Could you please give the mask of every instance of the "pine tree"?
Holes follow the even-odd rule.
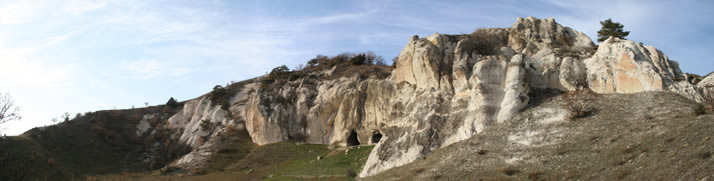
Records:
[[[166,105],[167,105],[172,108],[174,108],[178,106],[178,102],[173,97],[169,97],[171,98],[167,101]]]
[[[600,31],[598,31],[598,42],[601,42],[607,39],[611,36],[613,36],[621,39],[625,39],[625,37],[629,35],[629,31],[623,31],[623,29],[624,25],[623,25],[618,22],[613,22],[609,17],[607,20],[599,22],[602,26],[602,27]]]

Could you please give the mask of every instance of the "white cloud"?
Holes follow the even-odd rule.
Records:
[[[124,61],[120,62],[118,66],[120,70],[126,71],[129,74],[123,74],[133,78],[146,79],[155,78],[163,76],[167,76],[175,78],[180,77],[195,71],[194,68],[192,68],[175,63],[171,63],[163,60],[151,59],[140,59],[142,60]],[[110,74],[106,76],[120,77],[113,74]]]
[[[362,12],[350,13],[343,13],[333,14],[325,16],[321,16],[313,18],[305,19],[307,20],[302,23],[313,24],[326,24],[339,22],[350,21],[359,20],[364,18],[377,12],[376,8],[371,10]]]
[[[108,3],[108,1],[102,0],[71,0],[69,4],[65,7],[65,11],[76,15],[106,7]]]
[[[7,24],[19,24],[28,22],[35,18],[35,17],[40,11],[40,9],[45,5],[39,2],[31,0],[25,1],[19,1],[3,4],[5,5],[0,5],[0,25]]]
[[[48,47],[59,43],[60,39],[64,39],[67,37],[61,36],[47,41],[36,47],[11,47],[6,44],[1,31],[0,34],[0,80],[3,84],[3,86],[12,87],[41,88],[51,88],[59,86],[70,79],[74,70],[74,66],[69,64],[55,64],[51,61],[37,56],[32,56],[31,53],[40,49]]]
[[[75,74],[77,69],[76,65],[65,63],[58,64],[56,60],[49,59],[31,54],[34,50],[38,50],[38,48],[30,47],[7,47],[4,40],[0,35],[0,81],[3,91],[11,93],[17,105],[21,107],[20,113],[23,117],[23,120],[10,122],[3,126],[8,134],[18,134],[30,128],[41,125],[46,124],[53,112],[57,112],[55,105],[50,102],[58,100],[58,93],[66,90],[75,85],[74,80],[76,79]]]
[[[161,61],[155,60],[137,60],[135,61],[126,61],[120,62],[119,67],[122,70],[128,71],[134,74],[138,77],[145,78],[151,78],[162,74],[161,70],[165,67]]]

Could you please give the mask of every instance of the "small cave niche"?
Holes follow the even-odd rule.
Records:
[[[373,134],[371,138],[371,142],[372,144],[376,144],[381,140],[382,136],[382,135],[379,131],[375,131],[374,133],[373,131]]]
[[[358,135],[356,131],[354,130],[352,130],[349,135],[347,139],[347,146],[360,145],[360,143],[358,139]]]

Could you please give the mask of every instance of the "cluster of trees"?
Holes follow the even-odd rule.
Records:
[[[274,68],[267,76],[262,79],[264,85],[272,83],[278,80],[293,80],[303,75],[305,71],[319,71],[331,68],[336,65],[341,64],[356,66],[365,65],[379,65],[383,66],[386,65],[384,58],[375,54],[374,52],[368,51],[369,52],[353,53],[341,53],[335,56],[329,57],[330,56],[319,55],[307,61],[305,65],[301,64],[297,65],[293,70],[289,69],[285,64]]]
[[[341,53],[335,56],[331,57],[326,56],[322,55],[318,55],[314,58],[308,61],[306,68],[326,66],[330,66],[341,63],[349,63],[353,65],[386,65],[384,58],[375,54],[374,52],[368,51],[369,52],[355,53]]]

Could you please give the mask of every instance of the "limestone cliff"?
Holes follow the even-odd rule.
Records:
[[[594,91],[600,93],[632,93],[645,91],[666,90],[670,90],[698,102],[704,101],[700,94],[697,93],[693,85],[686,81],[685,75],[680,70],[677,62],[670,60],[662,52],[651,46],[644,46],[640,43],[636,43],[630,40],[622,40],[612,37],[600,45],[597,51],[592,57],[585,60],[586,67],[588,71],[588,83],[590,88]]]
[[[711,100],[711,75],[695,86],[688,82],[675,61],[670,60],[659,50],[633,41],[611,38],[596,47],[585,34],[556,23],[552,18],[542,19],[520,18],[509,28],[485,29],[485,33],[493,42],[486,44],[482,38],[475,35],[451,35],[435,34],[426,38],[412,37],[402,51],[390,76],[386,78],[357,75],[326,79],[337,72],[346,70],[337,66],[328,71],[317,71],[276,83],[267,83],[261,78],[245,81],[233,86],[235,90],[226,107],[212,102],[209,94],[187,102],[182,110],[167,121],[170,128],[176,130],[175,136],[195,150],[176,161],[172,165],[186,168],[199,167],[208,160],[215,151],[216,141],[228,128],[246,129],[255,144],[261,145],[293,139],[300,142],[338,146],[358,144],[376,144],[359,176],[368,176],[411,162],[436,150],[478,134],[486,127],[507,120],[529,106],[532,91],[547,89],[562,91],[589,89],[599,93],[629,93],[664,90],[672,91],[698,102],[704,101],[707,94]],[[202,122],[208,122],[209,128],[201,126]]]
[[[700,81],[696,84],[698,92],[705,98],[703,99],[707,99],[711,102],[714,102],[714,73],[711,73],[705,77]]]

